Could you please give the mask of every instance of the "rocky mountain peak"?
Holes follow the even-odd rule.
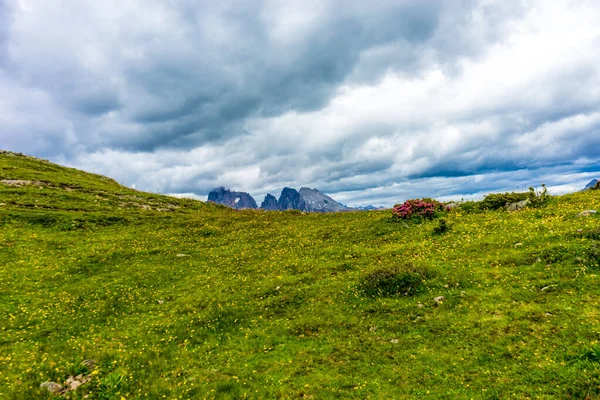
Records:
[[[286,210],[290,209],[301,210],[305,210],[305,201],[297,190],[289,187],[285,187],[282,191],[277,205],[279,210]]]
[[[278,205],[277,198],[271,194],[267,194],[264,199],[262,203],[260,208],[264,210],[278,210]]]
[[[218,187],[211,191],[208,196],[208,201],[213,202],[218,204],[222,204],[235,209],[248,209],[246,208],[254,209],[258,208],[257,204],[253,197],[249,194],[244,192],[238,192],[232,191],[223,187]]]

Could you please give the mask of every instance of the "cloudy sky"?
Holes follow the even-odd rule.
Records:
[[[26,153],[112,177],[126,185],[153,192],[193,195],[203,199],[212,188],[222,185],[253,194],[259,203],[267,192],[277,195],[284,186],[317,188],[350,205],[391,204],[410,197],[467,198],[492,191],[521,189],[545,183],[555,192],[575,191],[600,174],[600,3],[596,0],[428,0],[223,0],[0,0],[0,148]]]

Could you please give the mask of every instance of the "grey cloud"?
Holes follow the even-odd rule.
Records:
[[[60,9],[39,1],[26,14],[0,0],[0,86],[5,94],[0,94],[0,137],[2,145],[114,176],[122,182],[146,190],[204,195],[216,185],[251,191],[258,199],[268,191],[277,192],[284,186],[314,186],[353,205],[418,194],[448,196],[514,187],[551,170],[564,176],[552,183],[563,186],[569,174],[593,173],[598,162],[600,81],[597,53],[600,39],[585,44],[589,54],[558,54],[548,62],[553,67],[523,79],[528,70],[504,77],[502,66],[486,65],[499,75],[467,76],[465,70],[522,41],[511,36],[527,31],[535,3],[522,1],[491,2],[472,0],[447,1],[389,0],[370,2],[333,0],[320,2],[230,1],[131,2],[129,8],[114,0],[93,3],[66,1],[72,6]],[[376,88],[364,95],[383,107],[399,99],[377,88],[387,76],[406,80],[406,105],[369,116],[354,116],[361,105],[368,109],[370,99],[344,99],[344,93]],[[445,140],[443,129],[459,132],[456,140]],[[442,75],[438,84],[427,79],[434,70]],[[587,11],[600,9],[590,1]],[[546,5],[535,13],[554,8]]]

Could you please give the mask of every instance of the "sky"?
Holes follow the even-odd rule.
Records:
[[[429,196],[444,200],[477,198],[488,192],[520,190],[545,183],[554,194],[578,190],[593,178],[600,178],[600,3],[596,0],[393,0],[360,1],[350,0],[102,0],[0,0],[0,147],[112,177],[123,184],[140,190],[206,199],[209,191],[219,185],[253,194],[259,204],[268,191],[278,196],[283,187],[315,187],[347,205],[391,205],[405,199]]]

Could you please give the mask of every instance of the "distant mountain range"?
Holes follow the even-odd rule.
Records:
[[[312,189],[303,187],[298,191],[293,188],[286,187],[282,191],[278,200],[273,194],[267,194],[259,209],[268,210],[297,210],[307,212],[331,212],[354,211],[361,210],[365,211],[381,209],[384,207],[369,206],[356,208],[349,207],[338,202],[316,189]],[[239,192],[233,191],[220,187],[210,191],[207,201],[228,206],[235,209],[258,209],[257,203],[251,195],[245,192]]]

